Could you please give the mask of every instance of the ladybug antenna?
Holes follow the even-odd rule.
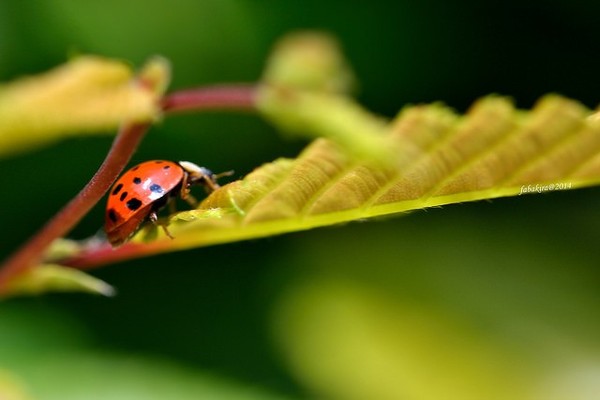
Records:
[[[230,176],[234,175],[235,171],[234,170],[231,170],[227,171],[221,172],[217,174],[213,174],[215,180],[220,178],[223,177]]]

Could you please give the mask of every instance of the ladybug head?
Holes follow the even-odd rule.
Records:
[[[207,189],[211,191],[218,189],[219,187],[217,179],[222,176],[228,176],[233,174],[233,171],[229,171],[224,173],[215,174],[210,170],[204,167],[201,167],[191,162],[185,161],[179,161],[179,164],[188,175],[188,184],[190,185],[199,184],[204,185]]]
[[[204,184],[210,187],[219,188],[216,180],[216,175],[211,171],[205,167],[201,167],[191,162],[185,161],[178,161],[179,164],[188,175],[188,184],[192,185],[197,184]]]

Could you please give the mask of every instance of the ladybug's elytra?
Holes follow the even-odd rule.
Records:
[[[219,188],[217,181],[218,176],[207,169],[186,161],[175,162],[162,160],[154,160],[145,162],[133,167],[123,174],[116,182],[109,193],[105,217],[105,230],[108,240],[112,246],[117,246],[123,243],[136,232],[139,226],[148,219],[155,224],[158,220],[157,212],[162,208],[173,198],[178,196],[195,206],[195,200],[189,193],[191,185],[203,185],[209,192]],[[172,238],[165,225],[160,224],[167,235]]]

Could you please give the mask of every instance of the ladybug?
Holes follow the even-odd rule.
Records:
[[[141,163],[133,167],[123,174],[116,182],[109,193],[106,209],[104,229],[108,240],[113,247],[121,245],[136,232],[140,225],[148,219],[156,225],[158,220],[157,212],[165,206],[169,201],[178,196],[194,206],[197,201],[189,194],[191,185],[203,185],[209,193],[218,188],[217,178],[221,175],[227,175],[231,173],[216,175],[209,170],[187,161],[176,162],[163,160],[154,160]],[[161,224],[166,235],[173,238],[165,225]]]

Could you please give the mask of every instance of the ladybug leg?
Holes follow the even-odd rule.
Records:
[[[168,230],[167,225],[166,223],[162,223],[158,221],[158,216],[155,212],[151,212],[149,215],[149,220],[155,225],[157,225],[161,227],[166,235],[171,239],[175,239],[174,238],[170,233]]]
[[[232,176],[234,173],[233,169],[228,171],[223,172],[216,174],[202,174],[202,179],[203,177],[205,187],[208,193],[210,193],[222,187],[217,182],[219,178],[227,176]]]
[[[183,178],[182,183],[180,194],[180,198],[186,201],[191,206],[195,208],[199,202],[190,194],[190,190],[188,180],[189,175],[185,174]]]
[[[219,185],[216,181],[217,176],[215,176],[203,175],[204,183],[208,193],[210,193],[216,190],[220,187]]]
[[[192,195],[188,193],[185,198],[183,198],[191,207],[196,208],[196,207],[198,204],[198,202],[196,198]]]
[[[176,202],[174,201],[170,201],[169,200],[168,205],[169,214],[175,214],[177,211]]]

